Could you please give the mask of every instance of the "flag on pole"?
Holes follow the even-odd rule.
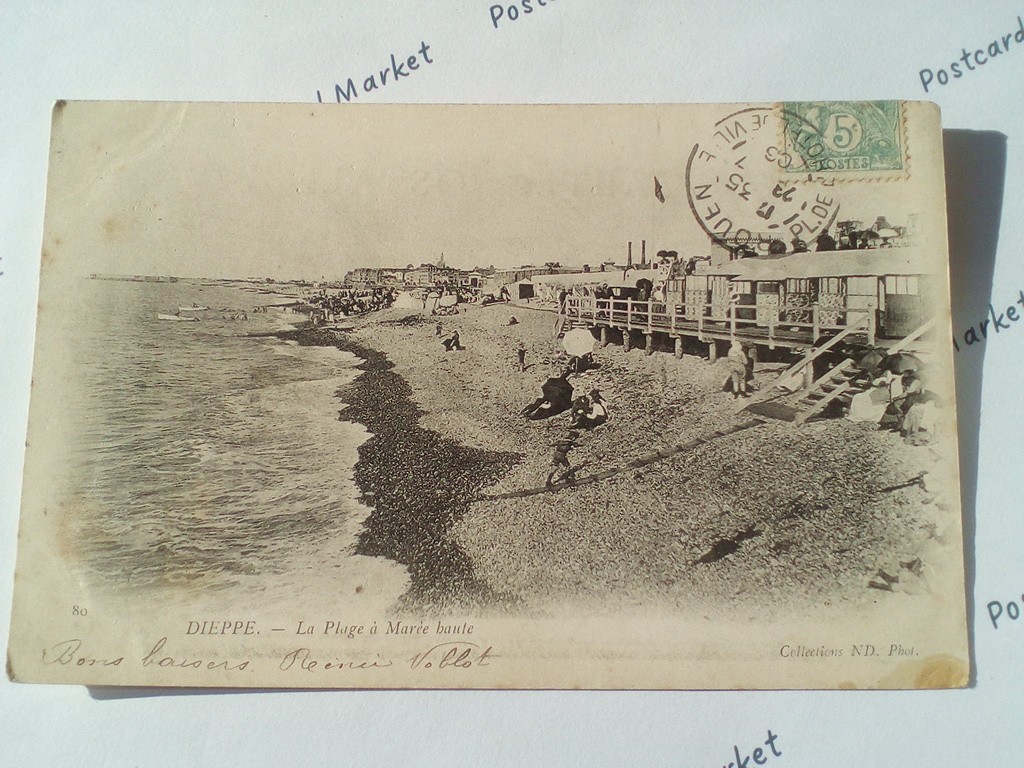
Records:
[[[665,203],[665,199],[662,186],[656,176],[654,178],[654,190],[655,196],[661,203]]]

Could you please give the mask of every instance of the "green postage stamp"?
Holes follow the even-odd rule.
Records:
[[[784,169],[789,173],[860,173],[906,171],[905,142],[900,102],[894,101],[844,101],[840,102],[787,102],[783,104],[784,148],[794,161]]]

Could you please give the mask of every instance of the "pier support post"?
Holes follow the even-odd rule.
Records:
[[[608,334],[609,330],[608,326],[600,326],[600,339],[599,346],[602,348],[607,346],[608,342]]]
[[[653,354],[654,348],[654,337],[653,333],[649,333],[645,335],[645,355],[649,356]]]
[[[623,329],[623,350],[628,353],[632,347],[632,341],[630,331],[627,329]]]
[[[683,340],[682,336],[676,336],[674,342],[674,354],[676,359],[682,359],[683,355]]]
[[[715,363],[717,360],[717,342],[714,338],[709,341],[709,363]]]
[[[803,388],[806,392],[812,388],[814,381],[814,375],[813,364],[809,363],[803,367]]]

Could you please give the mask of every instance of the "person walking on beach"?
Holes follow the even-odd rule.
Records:
[[[552,468],[545,482],[546,488],[553,489],[555,485],[555,476],[561,472],[557,482],[564,482],[568,485],[572,485],[575,481],[575,470],[571,465],[568,458],[568,454],[575,446],[575,439],[579,434],[571,430],[566,436],[553,444],[554,450],[552,461]]]

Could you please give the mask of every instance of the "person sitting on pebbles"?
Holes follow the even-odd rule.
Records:
[[[559,376],[553,376],[545,381],[541,386],[541,396],[527,406],[521,411],[521,415],[531,420],[541,420],[565,412],[571,408],[573,401],[573,388],[568,379],[568,371]]]
[[[573,428],[582,428],[590,410],[591,404],[588,396],[582,395],[574,400],[570,412],[570,426]]]
[[[588,429],[592,429],[607,422],[608,418],[608,412],[607,403],[602,396],[599,390],[594,389],[589,393],[590,407],[583,421],[583,426]]]
[[[570,358],[567,370],[569,373],[578,375],[599,367],[594,361],[592,353],[587,353],[581,356],[575,355]]]
[[[584,396],[576,400],[573,405],[571,427],[579,429],[591,430],[607,422],[608,418],[607,404],[598,389],[593,389],[588,396]]]
[[[460,337],[458,331],[453,331],[451,335],[442,341],[445,351],[462,350],[464,349],[460,342]]]

